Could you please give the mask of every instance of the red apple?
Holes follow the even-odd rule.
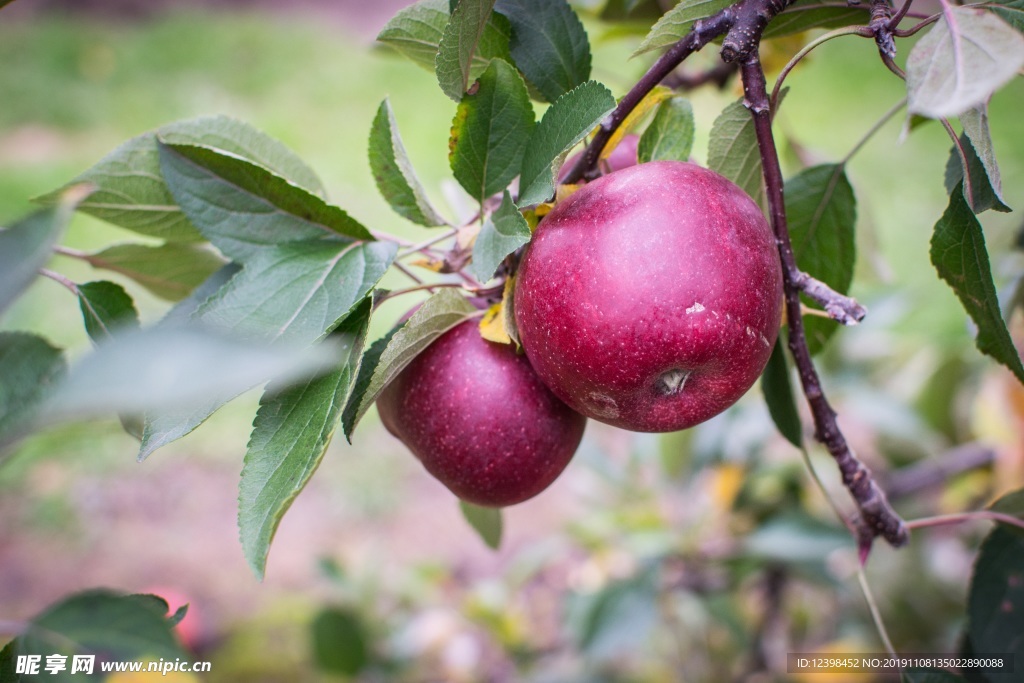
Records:
[[[633,431],[660,432],[684,429],[711,418],[737,401],[755,382],[767,362],[779,330],[782,298],[781,267],[773,234],[756,203],[732,182],[709,170],[687,162],[663,161],[633,166],[594,180],[555,207],[540,223],[524,255],[516,278],[515,315],[523,348],[537,374],[558,397],[588,417]]]
[[[635,134],[626,134],[604,162],[600,164],[603,169],[612,172],[636,165],[638,161],[637,153],[640,137]],[[571,170],[584,152],[578,152],[566,160],[559,173],[559,183]]]
[[[477,321],[465,321],[443,335],[412,361],[384,390],[376,402],[384,426],[413,452],[429,472],[463,500],[482,506],[501,507],[516,504],[537,495],[555,480],[571,459],[582,437],[586,419],[569,408],[542,383],[525,356],[518,355],[512,346],[487,342],[480,336]]]

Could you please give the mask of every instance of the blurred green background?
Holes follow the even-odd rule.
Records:
[[[0,619],[25,619],[66,593],[91,586],[169,591],[192,604],[197,658],[213,660],[212,681],[319,681],[310,634],[317,612],[334,604],[362,637],[345,639],[364,680],[570,681],[726,680],[753,658],[791,651],[882,650],[857,585],[855,553],[823,497],[810,486],[798,453],[776,435],[756,388],[736,408],[693,431],[664,437],[634,435],[591,423],[575,463],[539,498],[506,511],[506,537],[499,553],[488,551],[460,517],[455,499],[370,417],[349,446],[339,439],[278,530],[263,584],[250,576],[234,528],[237,481],[258,393],[249,394],[220,411],[196,433],[136,465],[135,442],[112,421],[66,426],[31,438],[0,469]],[[369,226],[416,240],[426,233],[392,214],[374,187],[366,156],[366,137],[379,102],[389,96],[409,155],[433,199],[455,217],[462,207],[447,165],[447,136],[454,107],[426,71],[373,44],[373,37],[400,3],[282,3],[275,12],[191,6],[138,19],[115,13],[32,8],[23,0],[0,12],[0,226],[32,210],[30,198],[60,186],[128,138],[173,120],[215,113],[238,117],[284,142],[319,172],[332,200]],[[871,312],[861,327],[841,332],[821,358],[827,388],[855,449],[881,473],[935,457],[958,445],[995,450],[996,465],[895,501],[906,516],[966,509],[1024,482],[1024,397],[1006,373],[973,350],[972,330],[955,296],[938,280],[926,254],[932,227],[947,203],[941,179],[951,143],[937,124],[922,125],[901,143],[902,113],[886,125],[850,163],[849,173],[858,195],[858,269],[854,292]],[[802,162],[838,161],[902,94],[904,86],[881,65],[873,42],[849,36],[821,47],[794,74],[775,129],[789,174]],[[982,527],[919,532],[907,551],[878,548],[867,571],[898,649],[949,652],[957,646],[969,568]],[[41,281],[1,320],[0,328],[35,331],[77,356],[89,348],[75,300],[52,281]],[[1018,78],[991,102],[991,120],[1007,204],[1024,206],[1024,136],[1019,134],[1024,87]],[[587,19],[595,60],[593,76],[621,95],[649,64],[649,57],[626,60],[641,34],[609,28]],[[1022,270],[1017,213],[982,217],[998,287],[1009,296]],[[740,96],[733,86],[691,93],[699,131],[694,156],[702,162],[711,125],[722,106]],[[137,236],[85,216],[77,216],[63,244],[88,251]],[[58,256],[50,266],[79,282],[116,276]],[[827,457],[812,447],[812,458],[842,509],[850,507]],[[147,322],[158,320],[166,305],[123,280]],[[767,576],[783,576],[783,606],[773,613]],[[388,328],[406,301],[376,319],[376,333]]]

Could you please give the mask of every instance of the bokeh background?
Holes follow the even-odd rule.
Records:
[[[210,681],[332,681],[318,666],[312,635],[322,609],[332,608],[350,634],[334,642],[364,681],[579,681],[772,680],[786,651],[882,651],[857,580],[855,550],[824,498],[810,483],[799,453],[776,435],[757,387],[737,407],[697,429],[668,436],[634,435],[591,422],[579,453],[562,478],[536,499],[505,511],[505,537],[499,552],[488,550],[460,516],[456,500],[369,416],[349,446],[339,437],[278,530],[263,583],[254,579],[243,560],[235,524],[238,477],[259,392],[235,400],[192,435],[137,464],[135,443],[113,420],[61,427],[27,440],[0,468],[0,620],[26,619],[67,593],[95,586],[164,593],[173,605],[190,601],[195,658],[214,662]],[[419,240],[424,232],[392,214],[372,183],[365,140],[379,101],[389,96],[412,161],[434,200],[456,216],[464,208],[447,166],[447,136],[454,107],[428,73],[372,41],[402,2],[270,1],[19,0],[0,11],[0,226],[32,210],[31,198],[60,186],[128,138],[173,120],[208,114],[235,115],[284,142],[319,172],[332,200],[371,227]],[[936,463],[989,463],[925,486],[911,475],[894,503],[908,517],[977,508],[997,493],[1024,485],[1024,395],[1006,372],[974,351],[970,323],[927,259],[929,232],[948,201],[941,182],[950,144],[938,124],[923,125],[901,142],[902,114],[884,126],[848,166],[858,197],[858,269],[854,292],[871,312],[862,326],[841,332],[819,360],[843,426],[862,457],[889,482],[915,465],[934,472]],[[794,73],[776,127],[786,166],[839,160],[902,94],[903,85],[884,68],[871,41],[849,37],[824,45]],[[877,548],[866,573],[897,647],[904,651],[955,651],[963,622],[968,576],[984,524],[917,532],[908,550]],[[40,280],[0,322],[0,329],[34,330],[77,356],[89,350],[75,299],[53,282]],[[1008,205],[1024,206],[1024,88],[1019,79],[994,97],[990,117]],[[643,33],[599,24],[589,12],[581,2],[595,55],[594,76],[622,95],[650,62],[627,58]],[[983,216],[997,284],[1010,306],[1024,265],[1017,214]],[[733,86],[692,92],[698,132],[694,156],[703,161],[713,118],[740,93]],[[86,216],[77,216],[63,244],[88,251],[138,237]],[[823,450],[812,446],[810,456],[840,507],[851,507]],[[58,256],[50,266],[79,282],[116,276]],[[166,305],[124,280],[146,323],[158,320]],[[376,319],[375,333],[387,329],[409,300]],[[777,70],[800,40],[779,47],[770,62]]]

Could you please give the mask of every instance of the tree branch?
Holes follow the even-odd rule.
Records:
[[[798,270],[794,273],[792,282],[793,286],[823,306],[829,317],[844,325],[854,325],[860,322],[866,315],[866,309],[852,298],[834,291],[826,284],[812,277],[806,273]]]
[[[910,539],[906,524],[892,508],[867,467],[857,459],[838,426],[836,414],[826,398],[808,349],[800,311],[801,287],[797,284],[804,276],[797,267],[789,235],[783,197],[783,178],[771,128],[771,117],[765,76],[756,50],[758,34],[755,38],[753,51],[742,57],[741,69],[746,105],[751,112],[761,157],[771,218],[781,258],[789,335],[788,344],[795,360],[803,390],[811,409],[815,425],[815,436],[827,449],[839,467],[843,482],[856,502],[860,514],[858,540],[862,562],[866,559],[874,538],[880,535],[894,546],[901,546]]]

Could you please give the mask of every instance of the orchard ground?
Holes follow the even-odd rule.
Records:
[[[0,471],[0,618],[26,618],[69,591],[100,585],[132,591],[167,585],[188,594],[206,619],[205,634],[224,656],[255,657],[269,632],[288,633],[275,656],[282,668],[307,661],[303,627],[339,590],[317,569],[320,556],[335,557],[355,578],[376,578],[388,597],[413,595],[418,613],[453,612],[533,562],[551,567],[537,591],[583,590],[606,577],[630,573],[639,555],[617,537],[623,531],[680,531],[695,523],[728,526],[729,468],[713,466],[694,473],[703,498],[685,498],[681,483],[663,476],[666,458],[678,468],[699,457],[742,465],[766,442],[767,460],[799,467],[799,454],[776,437],[755,389],[735,412],[686,437],[635,436],[591,422],[578,456],[562,478],[538,498],[508,511],[502,551],[489,552],[460,517],[455,499],[373,420],[357,432],[352,447],[337,438],[316,476],[285,517],[274,541],[265,584],[257,585],[242,556],[235,524],[238,474],[258,393],[252,393],[224,409],[192,436],[136,464],[134,442],[113,421],[66,427],[31,439]],[[376,192],[366,159],[365,138],[380,99],[389,95],[410,154],[431,195],[444,205],[441,184],[448,181],[446,130],[455,106],[414,66],[372,46],[372,36],[402,2],[337,4],[327,15],[218,12],[204,17],[197,7],[138,23],[54,12],[0,14],[0,225],[30,211],[29,198],[59,186],[127,138],[172,120],[219,112],[242,118],[294,148],[321,175],[333,200],[369,225],[414,238],[423,234],[394,218]],[[962,308],[926,259],[931,227],[946,203],[940,169],[950,147],[938,125],[924,126],[898,147],[899,116],[851,162],[850,179],[868,201],[860,206],[858,298],[871,309],[862,327],[842,333],[825,356],[824,371],[848,435],[868,458],[882,450],[901,463],[943,448],[966,432],[995,438],[1019,428],[984,388],[998,384],[1003,372],[976,354]],[[835,161],[901,96],[903,84],[886,76],[870,42],[852,38],[831,42],[794,74],[776,129],[781,140],[792,134],[799,145],[779,145],[784,154]],[[2,320],[3,329],[31,329],[79,355],[88,348],[75,301],[51,282],[39,282]],[[1024,137],[1018,134],[1024,86],[1019,80],[995,97],[990,113],[1006,189],[1024,187]],[[946,432],[929,423],[919,400],[924,386],[943,364],[977,379],[970,387],[956,385]],[[625,61],[631,44],[594,35],[595,77],[621,90],[643,71],[643,60]],[[986,217],[986,234],[998,284],[1021,219],[1014,214]],[[698,129],[695,157],[702,161],[713,116],[739,93],[702,90],[692,94]],[[79,214],[63,243],[89,250],[130,235]],[[935,504],[954,511],[972,504],[984,485],[967,478]],[[948,554],[947,567],[969,567],[973,544],[949,541],[926,551]],[[533,601],[540,632],[554,642],[561,616]],[[1020,447],[1002,451],[1001,472],[1020,482]],[[153,322],[161,310],[157,301],[133,287],[144,322]],[[101,277],[68,259],[54,266],[80,282]],[[408,302],[391,302],[371,332],[378,336]],[[896,566],[904,559],[880,548],[879,566]],[[835,484],[828,459],[817,455],[820,469]],[[846,358],[845,374],[827,372],[839,357]],[[956,595],[928,608],[940,613]],[[880,577],[880,592],[899,592]]]

